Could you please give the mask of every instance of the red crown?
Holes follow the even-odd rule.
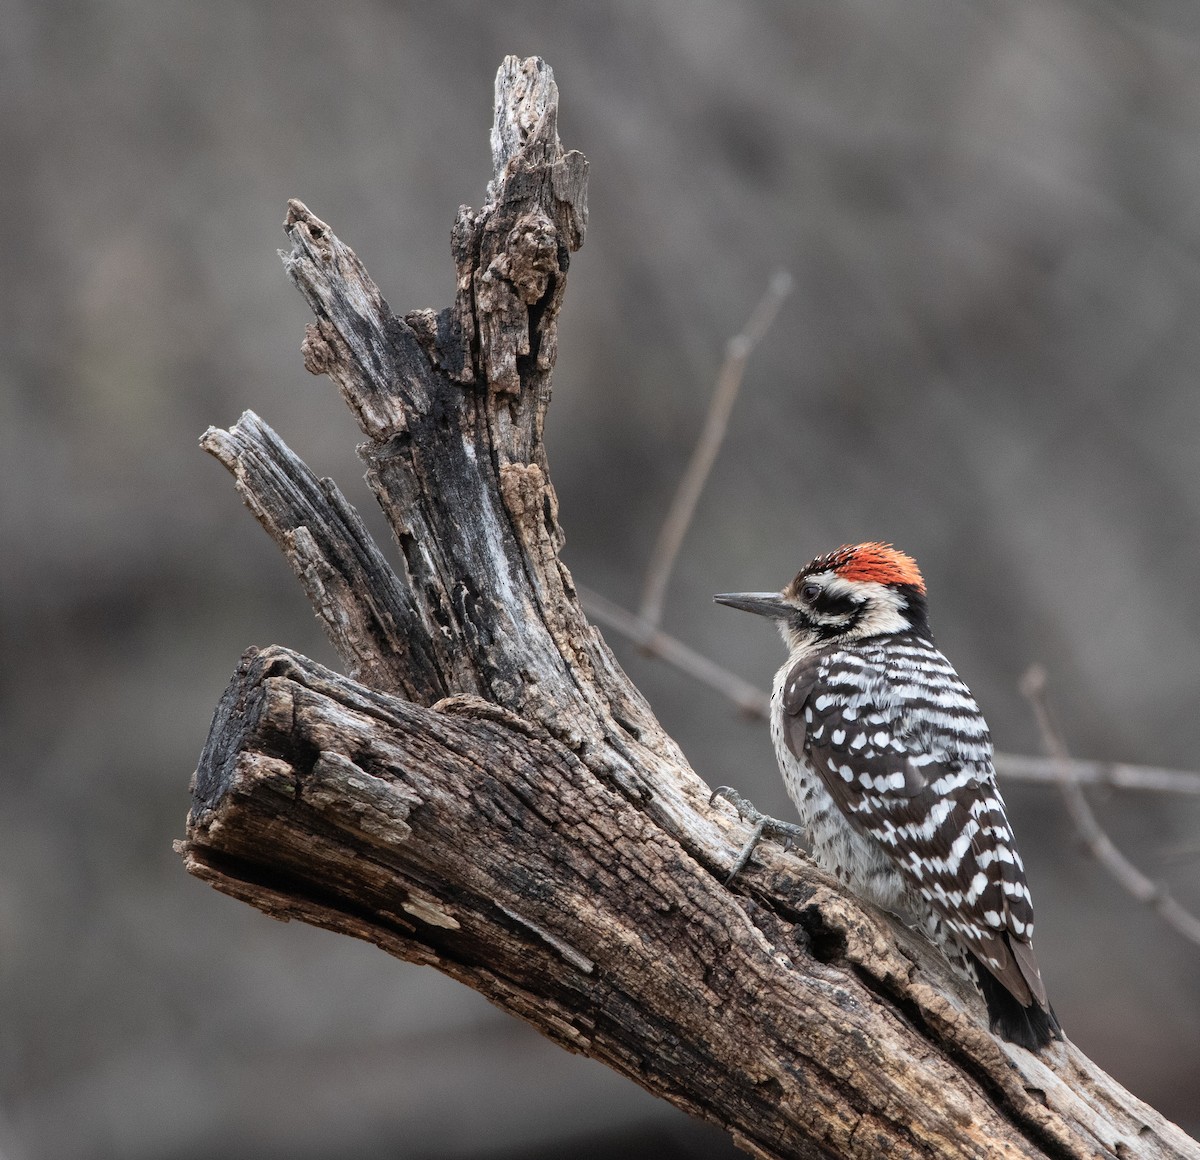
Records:
[[[819,557],[804,569],[805,574],[832,570],[839,576],[849,581],[871,582],[888,585],[909,585],[924,595],[926,584],[914,559],[885,542],[869,542],[856,545],[846,545],[823,557]]]

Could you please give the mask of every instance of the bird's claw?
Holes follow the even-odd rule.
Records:
[[[752,803],[731,786],[720,786],[715,789],[710,796],[710,805],[719,799],[727,800],[734,808],[741,820],[755,824],[763,816]]]
[[[759,841],[764,837],[780,843],[788,851],[805,839],[800,827],[768,816],[759,811],[751,802],[731,787],[721,785],[710,795],[710,805],[720,798],[726,800],[734,807],[740,819],[754,826],[751,835],[741,851],[725,881],[725,885],[729,886],[748,863]]]

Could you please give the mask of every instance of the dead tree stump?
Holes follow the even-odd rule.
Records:
[[[961,989],[930,946],[846,894],[808,860],[766,844],[733,890],[723,881],[746,831],[694,773],[584,616],[559,551],[562,539],[542,436],[569,260],[585,233],[587,161],[557,141],[557,86],[543,61],[507,58],[497,75],[492,179],[481,211],[460,210],[451,234],[458,290],[450,308],[395,316],[354,253],[299,201],[288,205],[286,269],[315,312],[303,346],[306,368],[333,379],[362,426],[367,476],[400,548],[390,563],[332,481],[317,479],[261,419],[247,412],[230,430],[209,429],[201,443],[232,472],[241,496],[290,560],[348,673],[343,677],[281,647],[247,651],[218,707],[195,777],[186,839],[177,845],[190,873],[276,917],[302,920],[371,941],[398,957],[444,970],[569,1049],[597,1058],[689,1112],[726,1127],[741,1147],[760,1157],[1200,1157],[1200,1148],[1064,1043],[1040,1059],[990,1036],[979,1000]]]

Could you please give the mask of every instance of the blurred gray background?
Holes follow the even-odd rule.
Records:
[[[614,600],[636,604],[653,539],[700,425],[724,349],[780,266],[798,286],[750,363],[743,393],[668,596],[667,629],[762,686],[783,655],[768,626],[711,604],[713,591],[777,588],[809,557],[852,539],[889,538],[919,558],[929,583],[935,632],[985,707],[1000,749],[1036,753],[1040,741],[1016,683],[1028,663],[1044,662],[1067,740],[1075,754],[1187,768],[1200,762],[1200,606],[1200,9],[1194,3],[985,0],[512,3],[179,4],[148,0],[0,0],[0,339],[0,589],[4,667],[0,673],[0,1154],[2,1160],[731,1156],[728,1143],[598,1065],[568,1056],[449,980],[322,931],[274,923],[187,877],[172,851],[212,709],[246,645],[277,642],[333,662],[296,582],[196,437],[253,407],[320,473],[334,476],[384,537],[353,450],[358,433],[330,383],[304,374],[298,349],[309,314],[276,259],[286,198],[298,195],[358,251],[398,313],[451,300],[449,230],[457,205],[483,200],[493,75],[505,53],[544,55],[561,85],[561,137],[591,159],[590,232],[572,268],[547,437],[574,576]],[[1200,1132],[1200,953],[1123,895],[1079,849],[1053,790],[1010,784],[1005,790],[1038,902],[1040,960],[1063,1025],[1085,1052],[1169,1116]],[[787,814],[767,735],[710,692],[612,642],[702,775]],[[1113,792],[1091,795],[1105,824],[1138,864],[1200,910],[1199,802]]]

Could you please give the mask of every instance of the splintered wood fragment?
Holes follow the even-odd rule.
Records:
[[[563,540],[542,436],[570,252],[582,242],[586,220],[586,162],[557,141],[557,86],[543,61],[507,58],[498,77],[492,177],[483,209],[460,211],[451,239],[457,286],[452,306],[395,316],[351,249],[298,201],[289,206],[287,268],[318,318],[304,341],[305,365],[335,381],[367,437],[359,451],[396,543],[385,553],[332,482],[317,479],[257,416],[206,434],[203,445],[232,472],[239,493],[290,561],[350,676],[342,676],[279,647],[248,651],[220,701],[197,769],[182,856],[189,873],[277,918],[295,918],[374,943],[397,957],[442,969],[568,1048],[597,1058],[686,1111],[724,1126],[745,1150],[759,1157],[1200,1157],[1200,1149],[1064,1043],[1040,1060],[989,1035],[979,998],[963,990],[935,949],[843,891],[811,863],[765,842],[732,891],[723,884],[747,828],[710,794],[583,614],[573,580],[558,556]]]
[[[331,480],[319,480],[264,421],[248,410],[229,431],[209,427],[200,444],[232,473],[243,500],[286,556],[350,674],[372,686],[400,693],[423,704],[448,695],[438,659],[427,651],[436,634],[436,626],[419,622],[431,612],[398,577],[352,507]]]
[[[428,357],[412,329],[394,314],[354,252],[299,200],[291,199],[283,227],[293,242],[291,251],[279,251],[286,270],[317,316],[316,326],[307,332],[303,350],[306,367],[313,373],[329,374],[368,435],[382,440],[404,429],[406,412],[427,406]]]

